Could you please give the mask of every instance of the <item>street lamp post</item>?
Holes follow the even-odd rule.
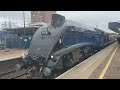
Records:
[[[25,12],[23,10],[23,16],[24,28],[24,36],[26,34],[25,31]]]

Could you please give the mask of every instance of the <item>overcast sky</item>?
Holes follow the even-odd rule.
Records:
[[[107,31],[108,27],[108,22],[120,21],[120,11],[58,11],[58,13],[59,13],[66,16],[67,18],[68,19],[76,21],[82,23],[84,23],[91,26],[96,27],[96,26],[101,29],[105,29],[107,32],[108,30]],[[112,31],[110,30],[109,30],[110,32]]]
[[[21,23],[23,23],[23,11],[0,11],[0,22],[9,21],[9,20],[14,21]],[[25,13],[25,20],[26,22],[30,22],[31,18],[31,16],[30,11],[24,11]]]
[[[97,26],[99,28],[104,29],[108,29],[108,22],[113,22],[113,21],[117,22],[115,21],[120,21],[120,11],[57,11],[57,13],[65,16],[66,18],[66,19],[75,21],[89,25],[95,27]],[[11,11],[3,12],[5,11],[0,11],[0,22],[3,22],[5,20],[10,20],[8,19],[23,23],[23,11]],[[30,22],[31,17],[30,12],[31,11],[25,11],[25,17],[26,15],[25,19],[26,17],[26,22]],[[7,19],[2,19],[5,18]],[[107,31],[109,30],[105,30]]]

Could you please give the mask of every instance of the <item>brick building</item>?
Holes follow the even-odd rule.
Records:
[[[35,23],[39,22],[50,23],[51,21],[51,15],[56,13],[56,11],[31,11],[31,23],[33,23],[37,22]]]

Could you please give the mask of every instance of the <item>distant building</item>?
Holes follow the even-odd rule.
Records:
[[[52,14],[55,14],[57,12],[55,11],[31,11],[31,23],[36,23],[40,22],[49,23],[51,22],[51,18]]]
[[[24,27],[24,23],[26,27],[27,26],[34,27],[32,26],[37,27],[38,27],[42,26],[51,22],[51,15],[57,12],[55,11],[24,11],[24,14],[23,11],[0,11],[0,28],[11,28]]]

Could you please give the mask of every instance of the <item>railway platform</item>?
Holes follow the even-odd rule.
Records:
[[[115,42],[104,49],[95,54],[87,59],[81,63],[72,68],[66,72],[57,77],[56,79],[120,79],[120,45],[116,42]]]
[[[23,52],[27,52],[27,50],[23,49],[7,49],[5,50],[0,50],[0,61],[10,60],[16,58],[18,58],[22,56]]]

